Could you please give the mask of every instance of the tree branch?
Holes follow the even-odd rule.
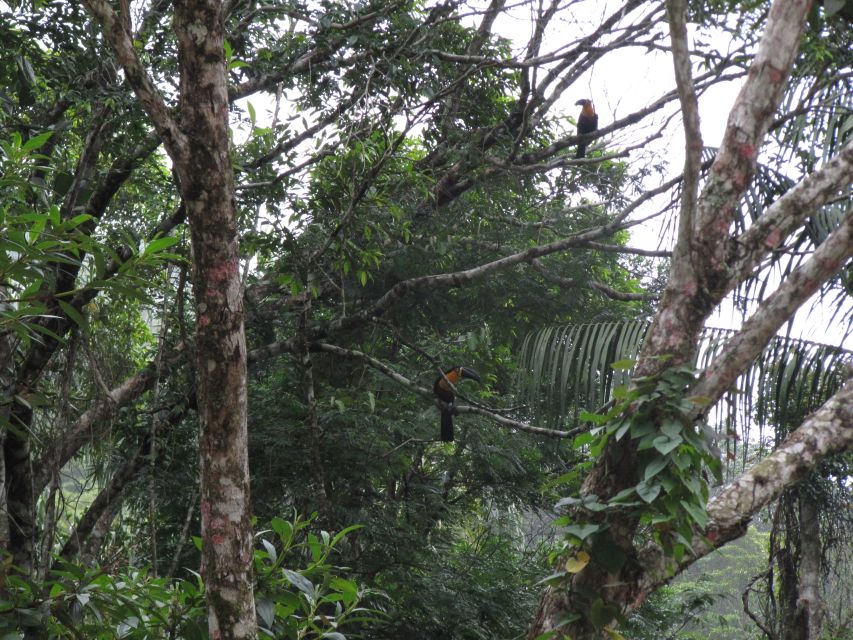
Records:
[[[159,136],[173,157],[182,159],[186,154],[186,139],[173,119],[165,102],[139,59],[133,44],[132,37],[106,0],[84,0],[85,5],[100,24],[104,35],[125,72],[128,81],[138,99],[149,116]]]
[[[694,537],[693,554],[686,557],[677,567],[679,571],[726,543],[743,535],[751,518],[811,471],[826,457],[852,449],[853,443],[853,379],[851,379],[781,443],[774,452],[742,474],[708,502],[707,510],[711,519],[704,536]],[[672,579],[671,567],[655,544],[645,546],[638,555],[644,562],[646,573],[643,579],[643,591],[648,592]]]
[[[732,250],[734,254],[731,258],[733,280],[740,282],[749,276],[769,252],[781,245],[783,241],[801,225],[807,217],[836,197],[839,191],[849,187],[850,177],[853,173],[853,139],[851,139],[836,156],[790,189],[770,206],[755,223],[737,238]]]
[[[311,348],[345,357],[355,358],[360,360],[369,366],[379,371],[386,376],[424,398],[435,400],[432,391],[421,386],[395,371],[380,361],[360,351],[347,349],[324,342],[314,342]],[[560,438],[571,437],[581,432],[583,427],[569,431],[560,431],[541,428],[517,421],[483,407],[468,405],[451,405],[450,409],[452,413],[462,414],[466,413],[482,415],[499,424],[534,434]]]
[[[769,297],[764,300],[753,315],[747,319],[743,326],[725,345],[703,373],[700,381],[690,393],[716,401],[759,354],[769,341],[801,305],[825,282],[841,269],[847,259],[853,255],[853,209],[850,209],[841,224],[816,250],[811,258],[792,272]]]
[[[685,160],[681,193],[681,208],[679,217],[678,236],[672,264],[672,280],[683,282],[692,277],[693,264],[690,258],[693,236],[695,232],[694,221],[698,190],[703,145],[699,119],[698,102],[692,78],[690,53],[687,41],[687,6],[685,0],[668,0],[666,6],[670,29],[675,76],[683,120],[685,140]]]
[[[71,425],[60,433],[55,434],[51,443],[47,444],[41,457],[33,463],[33,479],[34,495],[39,495],[49,483],[51,469],[61,469],[80,449],[84,444],[96,436],[98,423],[105,423],[118,407],[124,406],[136,400],[144,393],[152,388],[157,376],[156,358],[135,374],[110,391],[106,396],[99,399]],[[171,348],[169,357],[162,363],[163,372],[167,371],[169,366],[183,358],[184,345],[178,345]]]

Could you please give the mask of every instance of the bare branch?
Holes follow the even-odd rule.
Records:
[[[642,249],[635,247],[630,247],[618,245],[612,245],[595,242],[589,242],[587,248],[601,251],[636,255],[650,257],[661,257],[668,258],[672,257],[672,252],[665,250],[658,250]]]
[[[821,285],[841,269],[847,259],[853,256],[853,209],[851,209],[840,225],[816,250],[811,258],[792,272],[769,297],[764,300],[753,315],[747,319],[742,328],[730,339],[703,373],[700,381],[693,390],[696,395],[716,400],[733,384],[736,379],[759,354],[769,341],[801,305],[819,289]]]
[[[812,214],[821,206],[828,203],[843,189],[850,185],[850,177],[853,173],[853,140],[850,140],[838,154],[819,169],[802,180],[772,204],[755,223],[740,236],[734,246],[735,255],[731,260],[734,282],[740,282],[750,275],[770,251],[780,246],[787,236],[799,227],[808,216]]]
[[[324,342],[315,342],[311,347],[322,351],[345,357],[356,358],[422,397],[434,400],[433,392],[417,384],[378,360],[360,351],[347,349]],[[467,413],[482,415],[499,424],[527,432],[550,437],[565,438],[574,436],[581,432],[582,428],[569,431],[559,431],[541,428],[517,421],[483,407],[467,405],[453,405],[449,407],[451,412],[460,414]]]
[[[586,284],[591,288],[598,291],[611,299],[622,301],[647,301],[656,299],[657,296],[650,294],[627,292],[620,292],[605,284],[594,280],[589,280]],[[531,266],[547,280],[551,281],[563,288],[570,289],[574,289],[583,284],[572,278],[567,278],[559,275],[552,272],[543,265],[539,259],[530,261]]]
[[[453,405],[450,409],[452,413],[461,414],[474,414],[484,416],[495,422],[508,427],[529,433],[548,437],[561,438],[570,438],[575,436],[584,431],[587,427],[580,427],[567,431],[553,430],[544,428],[536,427],[524,422],[517,421],[479,406],[465,405]]]
[[[701,156],[703,146],[700,127],[697,96],[692,78],[690,54],[687,39],[687,6],[685,0],[669,0],[666,4],[670,28],[675,76],[683,120],[685,140],[685,161],[681,194],[681,207],[679,219],[678,237],[674,252],[673,269],[673,279],[681,281],[690,276],[692,265],[690,258],[693,234],[695,233],[694,220],[700,174]],[[686,274],[675,273],[680,269],[688,270]]]
[[[185,156],[186,140],[170,113],[166,104],[141,62],[133,45],[131,33],[125,30],[122,20],[117,16],[106,0],[85,0],[86,6],[101,26],[104,35],[125,72],[128,81],[140,102],[150,117],[159,136],[173,157],[180,158]]]
[[[380,315],[400,299],[412,291],[427,288],[462,287],[468,282],[519,264],[547,255],[573,248],[582,247],[591,240],[609,236],[622,228],[622,214],[615,221],[548,244],[540,245],[466,270],[443,274],[417,277],[399,282],[390,289],[369,308],[350,316],[333,321],[328,329],[334,331],[363,323],[372,316]]]

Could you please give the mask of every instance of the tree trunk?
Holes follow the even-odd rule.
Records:
[[[15,378],[14,359],[15,350],[13,336],[8,332],[0,332],[0,549],[10,549],[10,525],[7,498],[7,478],[5,458],[5,444],[7,436],[7,427],[11,414],[11,403],[13,399]],[[5,302],[7,295],[7,288],[0,285],[0,309],[6,311],[9,303]]]
[[[190,227],[193,255],[193,282],[196,307],[196,369],[200,425],[202,553],[202,573],[207,587],[209,635],[213,640],[255,638],[256,630],[251,574],[252,548],[247,440],[247,363],[238,246],[234,179],[229,146],[227,74],[224,47],[223,2],[211,0],[183,0],[175,2],[174,29],[177,42],[180,77],[179,121],[175,118],[138,57],[133,41],[131,18],[126,3],[117,15],[106,0],[85,0],[88,7],[99,23],[141,105],[146,111],[171,158]]]
[[[224,51],[223,19],[220,2],[176,2],[175,25],[179,48],[181,129],[188,144],[187,155],[175,164],[191,230],[193,254],[193,279],[197,319],[196,339],[198,402],[200,421],[202,552],[202,568],[208,600],[210,638],[255,638],[255,614],[251,575],[252,548],[247,437],[247,356],[244,332],[234,182],[229,146],[227,85]]]
[[[814,498],[805,494],[806,486],[800,489],[799,502],[799,540],[798,591],[790,626],[785,635],[785,640],[815,640],[821,636],[823,605],[820,594],[821,542],[818,506]]]
[[[741,260],[744,274],[752,271],[754,261],[760,262],[773,244],[764,239],[752,251],[738,256],[739,244],[729,233],[741,197],[754,174],[759,150],[774,112],[781,99],[797,51],[810,3],[805,0],[776,0],[769,11],[767,25],[747,79],[731,111],[724,140],[701,193],[697,197],[701,139],[696,140],[698,123],[687,41],[687,3],[682,0],[669,0],[667,4],[677,85],[685,119],[686,159],[678,235],[668,282],[659,309],[648,332],[634,375],[655,377],[671,367],[690,363],[697,347],[697,338],[706,318],[743,277],[732,266]],[[583,570],[565,577],[562,585],[549,587],[541,601],[527,637],[532,640],[541,636],[578,640],[601,637],[606,627],[641,604],[657,583],[665,581],[661,567],[678,562],[662,557],[662,549],[636,548],[637,513],[602,512],[582,515],[582,520],[605,527],[600,548],[618,551],[626,558],[619,569],[608,571],[593,557]],[[581,494],[605,502],[641,479],[636,441],[611,439],[581,487]],[[750,361],[778,328],[777,315],[756,316],[761,335],[750,336],[749,348],[740,349],[740,358]],[[705,374],[700,382],[715,385],[700,392],[698,383],[685,394],[706,397],[713,403],[731,382],[718,373],[711,379]],[[746,518],[712,535],[723,537],[739,535]],[[795,309],[801,298],[786,293],[781,299]],[[742,369],[731,363],[724,372],[734,380]],[[850,251],[842,234],[837,239],[840,253]],[[824,262],[834,270],[843,263],[834,258]]]
[[[29,576],[33,568],[35,528],[35,495],[33,491],[33,477],[30,456],[31,447],[28,428],[32,421],[32,408],[15,401],[10,412],[10,424],[14,427],[5,433],[4,447],[6,482],[6,505],[9,516],[9,545],[7,549],[11,550],[13,563]]]

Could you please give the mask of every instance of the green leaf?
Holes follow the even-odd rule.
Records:
[[[636,361],[632,359],[621,359],[616,361],[611,364],[611,368],[618,371],[628,371],[634,367],[636,363]]]
[[[256,600],[256,612],[263,622],[268,627],[272,627],[275,620],[275,605],[271,600],[265,598]]]
[[[660,493],[662,487],[659,483],[650,484],[644,481],[638,484],[636,488],[637,493],[646,503],[650,503],[655,500]]]
[[[664,490],[668,493],[672,491],[679,483],[668,474],[664,474],[657,477],[657,482],[661,484]]]
[[[683,500],[681,500],[681,505],[699,527],[704,529],[708,522],[709,517],[707,511],[700,505]]]
[[[663,455],[667,455],[679,446],[683,441],[682,437],[671,438],[667,436],[660,436],[653,441],[654,448]]]
[[[142,253],[143,256],[147,256],[159,253],[163,250],[176,244],[180,240],[176,237],[170,236],[164,236],[155,239],[148,243]]]
[[[284,574],[288,581],[308,596],[311,602],[316,601],[316,591],[312,582],[300,574],[294,571],[288,569],[284,569]]]
[[[615,437],[616,441],[619,441],[631,427],[631,420],[624,420],[615,433]]]
[[[644,480],[647,481],[655,476],[668,465],[669,461],[668,457],[657,457],[647,465],[644,471]]]
[[[582,411],[579,416],[580,421],[589,422],[594,424],[599,425],[605,424],[608,420],[607,416],[587,411]]]
[[[344,601],[348,604],[355,602],[358,598],[358,585],[353,581],[339,577],[335,577],[329,583],[330,587],[341,594],[342,594]]]
[[[631,435],[635,440],[651,434],[657,434],[657,428],[653,423],[646,421],[634,421],[630,421],[631,427]]]
[[[351,525],[336,533],[335,535],[331,540],[329,544],[330,546],[334,546],[342,539],[347,535],[352,532],[360,529],[364,527],[364,525]]]
[[[534,586],[557,586],[564,583],[567,579],[567,575],[565,571],[561,571],[552,574],[544,578],[537,582]]]
[[[54,133],[49,131],[37,135],[31,138],[23,145],[22,150],[25,153],[29,153],[42,147]]]
[[[637,488],[635,487],[630,487],[623,490],[610,499],[610,502],[623,502],[629,497],[633,496],[636,492]]]
[[[277,558],[277,553],[275,548],[268,540],[261,538],[261,543],[269,556],[273,563],[275,563]]]
[[[590,609],[589,616],[591,622],[597,629],[601,629],[608,625],[615,619],[617,610],[615,605],[605,605],[601,598],[594,601]]]
[[[57,303],[63,311],[78,327],[84,331],[88,329],[88,323],[85,317],[72,305],[58,298]]]
[[[572,443],[572,447],[577,449],[586,445],[593,441],[596,437],[587,431],[586,433],[582,433],[575,437]]]
[[[577,497],[570,496],[559,499],[555,505],[555,509],[559,510],[564,507],[570,507],[580,503],[582,503],[582,499]]]
[[[660,427],[660,431],[665,435],[671,438],[675,438],[681,435],[684,428],[682,424],[675,420],[664,420]]]
[[[567,526],[564,530],[569,534],[573,535],[583,541],[591,535],[601,530],[602,525],[591,523],[580,523]]]

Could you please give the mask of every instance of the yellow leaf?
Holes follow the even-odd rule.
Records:
[[[568,559],[566,563],[566,571],[570,573],[578,573],[583,570],[590,560],[590,557],[588,553],[584,551],[580,551],[573,557]]]
[[[614,630],[609,628],[604,629],[605,632],[611,640],[625,640],[624,636],[618,632]]]

